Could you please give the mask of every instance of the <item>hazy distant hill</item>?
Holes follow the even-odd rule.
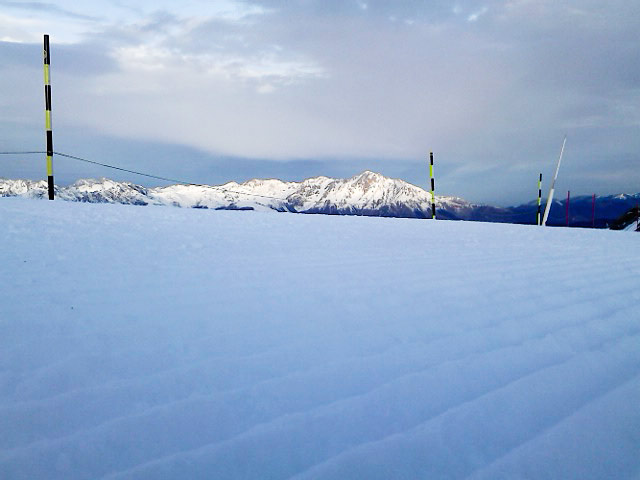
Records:
[[[639,224],[638,220],[640,212],[638,206],[634,206],[619,217],[611,224],[610,228],[613,230],[621,230],[640,231]]]

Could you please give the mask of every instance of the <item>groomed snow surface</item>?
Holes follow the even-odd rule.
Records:
[[[640,478],[640,252],[638,236],[620,232],[459,222],[141,207],[8,198],[0,200],[2,287],[0,291],[0,479],[611,479]]]

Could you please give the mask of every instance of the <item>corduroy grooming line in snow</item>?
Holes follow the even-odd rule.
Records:
[[[45,96],[45,117],[46,139],[46,157],[48,184],[48,199],[53,201],[54,197],[53,159],[53,147],[52,130],[51,107],[51,95],[50,72],[50,48],[49,35],[44,35],[44,74]]]
[[[434,190],[435,190],[434,186],[434,182],[433,165],[434,165],[433,152],[430,152],[430,179],[431,187],[432,209],[432,219],[436,220],[436,212],[435,201]]]

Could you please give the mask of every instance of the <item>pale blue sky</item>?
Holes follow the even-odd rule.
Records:
[[[640,192],[640,2],[583,0],[389,1],[372,0],[225,1],[67,1],[29,2],[0,0],[0,149],[38,149],[44,146],[41,59],[42,34],[49,33],[52,43],[53,125],[56,150],[170,177],[212,183],[268,176],[295,181],[311,175],[350,176],[365,168],[427,186],[425,158],[430,148],[436,152],[437,191],[474,201],[505,204],[527,201],[536,196],[538,172],[550,179],[564,134],[569,138],[557,190],[574,194]],[[61,184],[82,176],[122,177],[111,171],[92,169],[57,158],[53,167]],[[39,158],[0,163],[0,176],[37,178],[42,170]],[[144,184],[142,178],[126,177]]]

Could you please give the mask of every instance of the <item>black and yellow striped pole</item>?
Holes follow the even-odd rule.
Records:
[[[539,174],[538,188],[538,192],[537,211],[537,221],[536,223],[539,227],[541,224],[541,189],[542,177],[542,173]]]
[[[53,141],[52,130],[51,107],[51,95],[50,72],[50,48],[49,35],[44,35],[44,73],[45,95],[45,116],[46,138],[46,155],[48,186],[48,199],[53,201],[54,197],[53,159]]]
[[[435,186],[434,182],[433,165],[434,165],[433,152],[430,152],[430,177],[431,187],[432,209],[432,219],[436,219],[436,210],[435,201],[434,190],[435,190],[434,186]]]

